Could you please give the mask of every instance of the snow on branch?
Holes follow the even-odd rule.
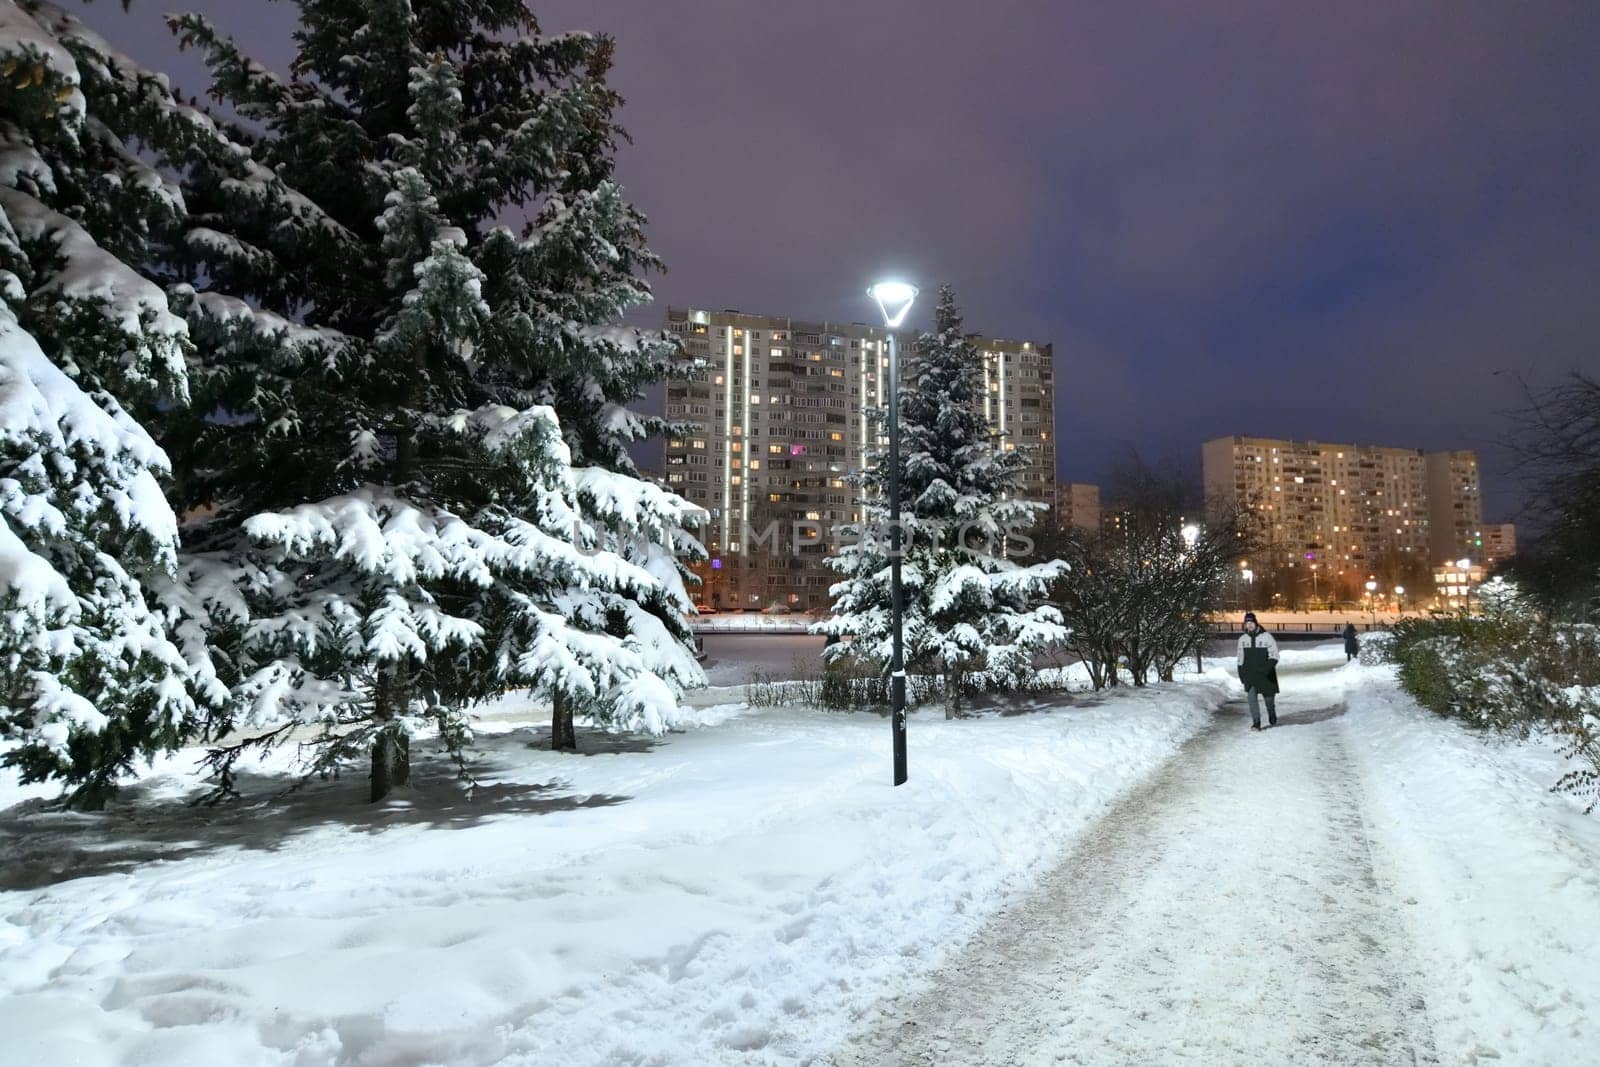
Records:
[[[54,269],[42,268],[32,294],[56,295],[61,300],[90,307],[126,336],[138,356],[128,367],[130,374],[140,376],[144,367],[161,369],[186,396],[184,351],[188,338],[186,323],[171,311],[164,291],[100,246],[79,224],[17,189],[0,187],[0,205],[19,239],[27,242],[49,242],[61,263]]]

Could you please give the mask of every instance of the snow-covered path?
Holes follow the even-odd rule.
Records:
[[[1381,886],[1359,768],[1348,747],[1343,701],[1325,677],[1286,678],[1278,728],[1254,734],[1242,704],[1231,704],[1163,770],[1121,801],[1032,891],[998,915],[917,994],[883,1003],[837,1056],[838,1063],[1093,1064],[1169,1062],[1396,1064],[1436,1060],[1402,908],[1408,905]]]

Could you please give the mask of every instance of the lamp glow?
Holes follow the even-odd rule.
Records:
[[[882,281],[875,284],[867,290],[867,295],[877,303],[888,327],[892,329],[897,328],[902,324],[919,291],[915,286],[899,281]]]

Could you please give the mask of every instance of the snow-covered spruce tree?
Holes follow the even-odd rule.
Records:
[[[59,778],[75,787],[74,804],[98,807],[137,759],[175,746],[195,723],[197,693],[212,697],[203,649],[190,664],[180,646],[184,620],[170,595],[177,562],[177,522],[161,488],[169,460],[142,424],[186,400],[187,331],[161,288],[139,273],[162,259],[185,214],[181,193],[144,159],[169,161],[201,149],[223,154],[226,146],[207,122],[192,123],[172,98],[164,80],[134,66],[61,11],[45,3],[0,1],[0,342],[0,735],[12,743],[4,756],[28,780]]]
[[[905,661],[909,669],[937,670],[944,675],[947,717],[957,714],[962,688],[980,671],[991,684],[1019,678],[1030,670],[1034,652],[1067,636],[1058,611],[1044,602],[1050,584],[1065,568],[1055,561],[1022,567],[1006,558],[1006,538],[1026,532],[1043,505],[1012,496],[1022,458],[993,439],[981,410],[979,355],[962,333],[962,318],[949,286],[941,288],[934,333],[920,335],[905,366],[899,396]],[[846,578],[832,587],[833,615],[812,628],[816,632],[855,640],[829,645],[829,661],[855,656],[886,667],[892,661],[892,636],[887,456],[883,454],[863,478],[865,522],[830,564]]]
[[[272,75],[195,15],[172,20],[184,44],[204,49],[215,92],[250,128],[232,129],[269,173],[284,174],[329,226],[309,238],[285,239],[280,207],[239,210],[239,182],[198,167],[185,184],[193,211],[210,225],[208,241],[191,245],[191,275],[252,299],[256,312],[198,295],[187,310],[206,356],[195,383],[204,408],[227,416],[192,422],[182,481],[191,503],[216,509],[198,540],[215,566],[245,568],[250,621],[227,626],[237,670],[233,713],[217,726],[256,744],[271,744],[299,724],[321,724],[314,766],[326,771],[357,751],[370,751],[374,799],[407,779],[412,728],[430,721],[459,760],[471,702],[524,685],[556,705],[555,746],[571,748],[574,712],[611,727],[664,730],[685,686],[701,681],[682,619],[688,605],[677,555],[697,547],[683,527],[692,505],[636,477],[623,445],[654,427],[625,410],[671,352],[663,339],[603,325],[649,294],[635,272],[655,265],[638,218],[609,179],[616,95],[604,85],[611,45],[594,35],[543,37],[519,0],[438,2],[299,0],[298,52],[288,80]],[[214,753],[225,787],[237,742]],[[519,211],[532,220],[519,235],[495,222]]]

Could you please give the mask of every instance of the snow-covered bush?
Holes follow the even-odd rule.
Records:
[[[1578,767],[1561,778],[1554,788],[1585,798],[1591,811],[1600,800],[1600,632],[1594,626],[1553,624],[1535,615],[1495,611],[1475,618],[1463,615],[1401,621],[1395,626],[1390,651],[1401,684],[1423,707],[1500,735],[1524,739],[1535,733],[1553,734]]]
[[[1362,665],[1373,666],[1393,662],[1393,634],[1387,631],[1380,630],[1367,633],[1360,638],[1358,644],[1358,660]]]

